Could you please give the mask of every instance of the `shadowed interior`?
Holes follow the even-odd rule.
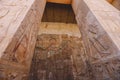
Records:
[[[51,3],[47,3],[45,9],[42,20],[42,22],[59,22],[63,23],[61,22],[66,23],[76,23],[76,21],[74,13],[70,4],[61,4]]]

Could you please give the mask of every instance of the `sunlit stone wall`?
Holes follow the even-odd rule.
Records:
[[[44,0],[0,0],[0,80],[27,80],[27,75],[29,71],[30,64],[32,59],[34,49],[36,41],[38,28],[38,24],[39,24],[42,17],[46,1]]]

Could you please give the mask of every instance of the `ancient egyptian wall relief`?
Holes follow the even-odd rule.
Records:
[[[117,49],[115,49],[116,47],[115,46],[107,35],[106,32],[104,32],[101,26],[93,16],[92,13],[88,12],[87,16],[86,17],[86,22],[85,20],[86,23],[85,28],[89,44],[91,48],[91,53],[97,53],[97,54],[99,57],[98,56],[99,59],[102,58],[107,57],[113,55],[117,55],[116,52],[117,54]],[[91,57],[98,59],[96,58],[97,56],[94,56],[95,54],[91,54]]]
[[[118,25],[113,21],[112,23],[112,20],[118,20],[119,17],[117,12],[116,9],[110,9],[112,8],[108,5],[107,7],[107,2],[95,0],[91,1],[85,0],[86,1],[81,1],[81,2],[78,8],[78,12],[76,17],[78,25],[79,25],[81,33],[82,33],[82,37],[86,51],[86,57],[90,66],[92,72],[94,76],[94,80],[119,80],[120,75],[119,72],[120,68],[117,68],[120,66],[119,61],[119,47],[117,47],[114,39],[112,34],[115,34],[115,32],[112,32],[115,27],[118,29]],[[112,16],[107,15],[112,13],[116,13],[117,15],[116,15],[117,17],[112,18]],[[96,4],[99,3],[99,5],[95,7],[94,5]],[[106,4],[106,7],[102,4],[102,3]],[[104,7],[103,11],[101,8],[104,6]],[[115,24],[114,26],[111,24]],[[111,11],[110,13],[108,12]],[[117,34],[117,29],[116,32]],[[119,24],[119,21],[118,22]]]
[[[38,79],[45,80],[73,80],[72,67],[71,57],[72,51],[70,50],[72,50],[69,45],[70,45],[69,41],[68,39],[67,41],[68,37],[67,35],[54,35],[42,34],[44,35],[39,35],[38,39],[37,40],[36,46],[35,53],[32,64],[31,69],[30,76],[30,80],[35,80],[33,79],[40,80]],[[60,37],[64,38],[65,41],[60,42]]]
[[[0,63],[0,80],[27,80],[27,78],[31,62],[35,45],[37,36],[38,28],[38,24],[40,23],[43,13],[46,1],[42,0],[5,0],[0,0],[0,46],[0,58],[1,56]]]
[[[30,74],[30,80],[40,80],[38,79],[45,80],[79,80],[83,79],[84,80],[88,80],[92,74],[91,72],[90,74],[90,68],[87,68],[90,66],[87,62],[84,57],[85,57],[84,53],[84,49],[83,47],[81,38],[73,36],[70,36],[66,34],[60,34],[62,35],[56,34],[41,34],[43,35],[39,35],[37,40],[35,52],[32,62]],[[92,77],[91,79],[93,79]]]
[[[65,77],[62,77],[63,79],[75,79],[78,80],[82,79],[83,80],[119,80],[120,78],[120,58],[119,54],[120,48],[119,31],[114,31],[115,29],[119,30],[120,20],[120,16],[118,11],[112,8],[112,9],[103,1],[105,0],[81,0],[81,1],[75,12],[76,12],[77,20],[79,26],[83,37],[84,45],[86,50],[80,48],[81,45],[79,45],[79,49],[74,45],[76,44],[70,45],[71,41],[67,40],[67,36],[65,35],[62,37],[68,42],[70,47],[66,44],[67,48],[65,46],[63,53],[68,53],[68,51],[76,53],[77,54],[72,55],[72,58],[67,56],[60,55],[59,54],[60,57],[55,56],[55,57],[50,57],[53,56],[55,52],[56,53],[58,49],[58,45],[54,44],[57,40],[54,38],[51,39],[43,45],[44,40],[40,39],[39,45],[40,44],[44,46],[40,46],[37,48],[40,48],[42,52],[43,53],[49,52],[49,56],[43,55],[42,54],[42,58],[44,58],[44,56],[48,58],[48,63],[47,72],[44,71],[46,68],[40,65],[40,66],[43,71],[41,71],[35,72],[35,79],[42,77],[42,79],[51,79],[53,80],[54,76],[53,73],[56,72],[56,69],[62,74],[65,70],[66,74]],[[0,79],[3,80],[26,80],[29,67],[32,58],[32,54],[35,43],[38,22],[41,19],[45,4],[44,0],[0,0],[0,59]],[[67,67],[64,71],[60,69],[64,69],[64,63],[62,62],[65,62],[65,68],[67,64]],[[58,79],[62,76],[65,76],[63,75],[56,75]],[[44,60],[40,62],[42,63],[44,65],[46,65]],[[41,58],[41,55],[37,55],[37,57]],[[59,61],[54,62],[57,58]],[[35,65],[37,65],[36,62],[39,62],[35,60]],[[38,69],[31,68],[35,71]],[[47,75],[49,77],[42,76],[43,75]],[[43,50],[48,49],[46,52]],[[74,65],[69,67],[68,66],[68,65]],[[73,50],[77,48],[79,50]],[[78,54],[80,50],[81,54]],[[63,60],[67,57],[67,60]],[[54,64],[56,65],[57,63],[57,66],[53,66]],[[33,76],[32,72],[30,76]],[[47,44],[50,42],[51,45]],[[62,49],[63,47],[65,45],[62,45]],[[114,18],[113,20],[113,16],[114,14]],[[62,66],[59,64],[63,64]],[[72,77],[70,78],[68,77],[68,76]],[[52,69],[56,68],[55,70]],[[51,68],[48,67],[50,66]],[[71,70],[66,70],[69,69]],[[40,73],[39,75],[37,74]]]

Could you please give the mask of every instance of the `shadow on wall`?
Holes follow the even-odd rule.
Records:
[[[120,10],[120,0],[106,0],[116,8],[119,10]]]

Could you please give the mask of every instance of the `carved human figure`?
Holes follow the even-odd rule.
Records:
[[[57,49],[57,42],[55,38],[51,38],[49,41],[49,45],[50,43],[48,50],[48,57],[49,57],[56,53]]]
[[[86,19],[86,23],[87,25],[85,29],[86,29],[87,34],[87,38],[86,38],[88,41],[87,45],[88,43],[89,47],[89,48],[91,52],[90,54],[91,58],[96,59],[94,60],[99,60],[100,56],[102,55],[103,56],[108,55],[112,52],[110,52],[110,48],[108,44],[105,42],[107,38],[104,38],[105,33],[101,26],[96,20],[93,16],[91,12],[88,12]]]

